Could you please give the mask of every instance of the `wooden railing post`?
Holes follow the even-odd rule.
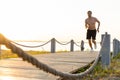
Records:
[[[112,57],[115,57],[117,54],[117,39],[113,39],[113,53]]]
[[[118,54],[120,51],[120,42],[119,40],[118,47]]]
[[[120,51],[120,43],[117,39],[113,39],[113,53],[112,57],[115,57]]]
[[[102,46],[100,54],[101,52],[101,60],[103,68],[108,68],[110,64],[111,60],[110,55],[110,35],[108,34],[107,33],[106,31],[105,35],[102,36],[105,36],[102,41]]]
[[[73,52],[74,50],[74,40],[71,40],[70,45],[70,51]]]
[[[102,46],[103,40],[105,35],[103,33],[101,36],[101,43],[100,43]]]
[[[55,53],[56,46],[55,39],[56,38],[52,38],[51,41],[51,53]]]

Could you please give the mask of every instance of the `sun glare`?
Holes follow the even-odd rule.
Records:
[[[12,77],[6,76],[0,76],[0,80],[14,80]]]

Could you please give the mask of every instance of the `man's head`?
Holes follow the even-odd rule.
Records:
[[[89,18],[90,17],[92,16],[92,11],[88,11],[87,13]]]

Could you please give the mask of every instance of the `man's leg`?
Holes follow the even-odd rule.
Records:
[[[96,50],[97,47],[96,42],[93,38],[92,41],[94,43],[94,47]]]
[[[92,47],[91,39],[88,39],[89,45],[92,51],[93,48]]]
[[[97,48],[96,44],[96,40],[95,42],[96,38],[96,30],[93,30],[92,35],[92,41],[94,44],[94,48],[96,49]]]

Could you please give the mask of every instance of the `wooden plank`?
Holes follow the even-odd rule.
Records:
[[[59,78],[59,77],[53,75],[48,73],[46,73],[41,70],[40,70],[34,66],[29,63],[26,62],[19,58],[10,58],[12,59],[8,59],[0,60],[0,80],[6,80],[3,78],[8,78],[10,80],[10,79],[13,80],[55,80]],[[44,63],[55,69],[59,71],[66,72],[68,73],[78,68],[82,67],[86,65],[95,59],[95,58],[97,54],[97,52],[91,52],[93,53],[87,52],[71,52],[67,53],[59,53],[49,54],[35,55],[34,57],[38,59],[39,61]]]

